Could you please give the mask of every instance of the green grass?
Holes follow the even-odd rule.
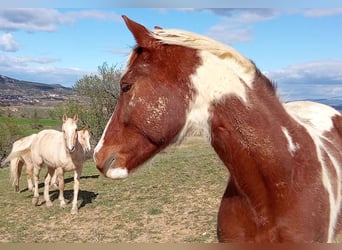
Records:
[[[16,117],[12,117],[0,116],[0,123],[9,124],[14,125],[19,127],[22,131],[23,136],[30,135],[30,134],[38,132],[40,129],[45,128],[55,128],[61,126],[62,122],[60,120],[50,119],[38,119],[35,121],[34,119],[30,118]]]
[[[16,194],[10,184],[8,169],[0,169],[0,242],[138,242],[217,242],[216,235],[216,217],[222,194],[225,188],[228,175],[227,171],[208,144],[197,138],[192,138],[179,147],[172,147],[160,154],[130,175],[128,179],[117,181],[109,180],[100,175],[94,164],[91,160],[85,163],[81,181],[78,204],[80,212],[74,216],[70,215],[71,203],[64,209],[60,208],[56,190],[51,190],[50,195],[53,201],[53,207],[47,207],[43,205],[35,207],[31,204],[32,194],[26,190],[26,181],[23,173],[20,185],[21,193]],[[73,186],[72,173],[67,173],[65,177],[66,183],[65,198],[71,202]],[[41,201],[43,188],[39,188]],[[44,170],[41,176],[46,175]]]

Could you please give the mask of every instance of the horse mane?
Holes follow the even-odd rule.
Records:
[[[195,49],[200,50],[204,50],[209,52],[224,60],[229,60],[237,66],[242,67],[243,73],[247,73],[254,72],[256,69],[254,63],[233,48],[210,38],[205,36],[182,30],[172,29],[155,29],[151,32],[151,36],[159,41],[164,44],[174,45],[178,45]]]
[[[268,90],[276,95],[277,95],[277,86],[276,82],[271,80],[267,77],[255,66],[256,71],[255,72],[256,79],[261,79],[261,80],[264,84],[264,85]],[[251,62],[255,65],[253,61]]]
[[[207,51],[215,55],[223,60],[229,60],[232,65],[232,67],[239,76],[241,72],[242,73],[254,73],[256,78],[260,78],[270,92],[276,93],[276,84],[265,76],[256,66],[254,62],[250,60],[233,48],[227,45],[205,36],[182,30],[172,29],[163,29],[155,28],[151,33],[152,37],[158,40],[163,44],[184,46],[190,48]],[[245,82],[247,85],[248,83],[246,80]]]

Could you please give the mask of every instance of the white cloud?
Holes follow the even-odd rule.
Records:
[[[266,73],[269,77],[279,82],[297,83],[308,84],[337,83],[342,84],[342,61],[338,60],[323,60],[319,61],[316,61],[299,64],[293,65],[289,65],[288,67],[271,72]]]
[[[43,57],[29,57],[11,56],[0,54],[0,72],[5,75],[16,78],[24,80],[41,82],[45,83],[54,84],[58,83],[67,86],[72,86],[77,80],[82,78],[86,74],[92,73],[78,68],[58,67],[53,65],[53,63],[59,61],[58,59]]]
[[[286,101],[302,99],[328,99],[340,97],[342,96],[342,61],[338,60],[323,60],[321,61],[316,61],[293,65],[277,70],[270,72],[264,72],[268,77],[277,83],[278,89],[281,97]]]
[[[9,56],[4,54],[0,54],[0,67],[20,67],[27,66],[33,63],[38,64],[47,64],[52,63],[58,61],[58,59],[51,58],[45,57],[40,57],[20,56]]]
[[[326,9],[313,9],[305,10],[303,14],[308,17],[323,17],[327,16],[342,15],[342,8],[328,8]]]
[[[117,21],[121,20],[120,16],[113,12],[108,12],[95,10],[91,10],[71,11],[61,12],[55,9],[47,9],[37,8],[33,9],[27,8],[23,9],[17,8],[12,9],[0,9],[0,30],[10,31],[21,30],[32,32],[39,31],[52,32],[57,30],[58,25],[66,24],[70,25],[80,20],[85,19],[91,19],[104,20]]]
[[[253,25],[258,22],[261,22],[275,18],[279,16],[281,12],[279,10],[271,9],[208,9],[215,14],[222,16],[220,22],[214,26],[208,31],[207,35],[224,43],[230,44],[249,41],[253,40]]]
[[[6,52],[14,52],[18,50],[19,48],[19,43],[15,41],[15,40],[12,35],[13,34],[8,33],[4,33],[6,34],[0,35],[0,50],[2,50]]]

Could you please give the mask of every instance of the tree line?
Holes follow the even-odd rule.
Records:
[[[106,124],[114,111],[120,91],[119,82],[121,76],[122,70],[115,65],[110,66],[106,63],[104,63],[98,67],[98,74],[94,75],[86,75],[81,79],[77,81],[73,87],[77,97],[74,99],[70,98],[67,102],[56,106],[53,111],[53,116],[57,117],[61,117],[65,114],[71,116],[77,113],[79,116],[79,128],[86,127],[91,128],[93,140],[98,141],[101,136]]]

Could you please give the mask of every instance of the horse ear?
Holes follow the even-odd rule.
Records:
[[[73,119],[74,119],[75,122],[77,122],[79,118],[78,119],[78,114],[75,114]]]
[[[63,122],[65,122],[68,118],[66,114],[64,114],[63,117]]]
[[[121,15],[124,20],[129,30],[130,30],[134,37],[137,43],[140,47],[144,47],[146,48],[151,47],[151,46],[155,40],[151,35],[151,32],[146,28],[144,26],[133,21],[126,16],[125,15]]]

